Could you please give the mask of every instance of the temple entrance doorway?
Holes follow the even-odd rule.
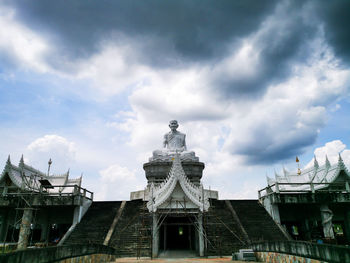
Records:
[[[160,228],[160,242],[159,246],[161,251],[186,251],[194,253],[197,249],[198,245],[198,241],[196,239],[198,236],[194,223],[195,218],[187,216],[188,217],[182,216],[168,216],[164,221]]]

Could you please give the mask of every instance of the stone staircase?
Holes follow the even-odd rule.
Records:
[[[258,241],[267,240],[274,241],[287,239],[283,233],[264,208],[257,200],[210,200],[211,206],[208,213],[204,213],[204,227],[207,244],[206,255],[230,255],[240,249],[249,247],[249,241]],[[151,252],[151,232],[152,218],[145,205],[146,203],[140,199],[126,202],[107,245],[115,248],[119,256],[127,256],[138,257],[150,256]],[[81,221],[75,228],[64,244],[82,244],[86,243],[103,244],[104,241],[121,205],[121,201],[114,202],[93,202],[91,206]]]
[[[117,250],[118,255],[127,256],[150,256],[151,250],[151,218],[146,207],[144,202],[140,200],[134,200],[127,202],[121,217],[118,222],[111,238],[109,245],[113,247]]]
[[[82,219],[80,223],[76,226],[72,233],[67,239],[64,243],[64,245],[69,245],[86,243],[91,244],[102,244],[105,238],[111,224],[121,204],[121,201],[115,201],[111,202],[93,202],[89,209]]]
[[[209,212],[205,214],[204,219],[204,225],[206,236],[207,242],[207,246],[206,255],[230,255],[234,252],[238,251],[240,248],[244,248],[248,242],[245,237],[243,232],[238,222],[233,218],[232,214],[229,210],[224,200],[211,200],[211,206]]]
[[[272,241],[287,240],[287,239],[281,230],[272,218],[261,204],[256,200],[230,200],[231,205],[236,212],[243,226],[249,237],[252,242],[257,241]]]

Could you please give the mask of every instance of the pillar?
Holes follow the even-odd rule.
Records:
[[[22,221],[20,227],[19,238],[18,242],[17,249],[26,249],[28,244],[28,240],[30,232],[31,220],[32,222],[33,209],[29,208],[25,208],[23,211]]]
[[[281,224],[279,209],[278,204],[274,203],[273,197],[271,194],[271,196],[264,198],[263,205],[267,211],[271,216],[274,220],[276,222],[279,224]]]
[[[191,232],[191,225],[188,225],[188,232],[189,244],[190,250],[194,249],[192,247]]]
[[[349,211],[345,211],[344,220],[345,235],[347,240],[348,244],[350,244],[350,211],[348,210]]]
[[[5,242],[6,240],[8,229],[9,224],[8,223],[8,211],[6,211],[2,214],[1,218],[1,222],[0,235],[0,242]]]
[[[157,220],[158,218],[156,213],[153,213],[153,217],[152,218],[153,222],[152,235],[152,257],[154,258],[158,256],[159,248],[159,234]]]
[[[81,216],[82,206],[76,206],[74,210],[73,219],[72,225],[73,223],[73,225],[79,223],[81,219]]]
[[[43,209],[42,211],[41,209],[41,220],[42,218],[41,225],[41,234],[40,241],[43,242],[48,243],[49,225],[49,220],[48,211]]]
[[[330,239],[334,239],[333,222],[332,224],[333,212],[327,207],[329,206],[325,204],[320,206],[321,215],[324,237]]]
[[[201,213],[199,213],[198,220],[198,229],[199,245],[199,256],[204,256],[204,237],[203,220],[203,214]]]
[[[47,243],[48,241],[49,225],[47,220],[45,220],[45,223],[44,221],[42,225],[41,223],[41,235],[40,240],[43,242]]]
[[[311,235],[309,223],[309,221],[306,217],[306,219],[304,219],[304,224],[303,229],[305,233],[304,234],[304,235],[306,239],[307,240],[311,240]]]
[[[166,247],[167,241],[167,225],[164,225],[164,247],[163,245],[164,249],[165,250],[168,248]]]
[[[280,224],[281,224],[279,209],[277,204],[271,204],[271,208],[272,216],[275,221],[276,222]]]

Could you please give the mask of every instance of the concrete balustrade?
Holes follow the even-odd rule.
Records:
[[[34,248],[22,250],[19,250],[15,252],[3,254],[0,255],[0,263],[34,263],[32,262],[41,263],[56,262],[67,263],[80,262],[82,263],[87,262],[91,263],[98,262],[103,262],[114,261],[116,258],[116,252],[114,248],[102,245],[91,244],[93,245],[82,245],[60,246],[51,247],[43,248]]]
[[[274,242],[265,242],[253,243],[252,247],[258,259],[265,262],[278,262],[275,260],[280,260],[290,258],[291,255],[296,257],[293,262],[309,262],[305,259],[312,260],[318,260],[316,262],[343,263],[350,263],[350,248],[345,246],[334,245],[326,244],[320,244],[308,242],[294,241],[276,241]],[[296,261],[298,257],[302,261]],[[289,262],[287,261],[281,261],[284,262]]]

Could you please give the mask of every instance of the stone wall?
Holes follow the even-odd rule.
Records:
[[[252,248],[257,254],[258,257],[260,252],[260,254],[262,261],[267,262],[319,262],[342,263],[350,263],[350,248],[345,246],[334,245],[326,244],[320,244],[308,242],[294,241],[277,241],[275,242],[261,242],[252,244]],[[292,260],[296,257],[295,261]],[[281,260],[285,259],[286,261]]]
[[[59,263],[93,263],[110,262],[114,262],[117,257],[113,255],[99,254],[92,254],[94,255],[89,255],[78,257],[71,258],[62,260],[60,261],[56,261]]]
[[[103,259],[110,259],[114,260],[116,255],[115,249],[107,246],[89,244],[91,245],[81,245],[61,246],[42,248],[33,248],[22,250],[18,250],[15,252],[0,254],[0,263],[35,263],[61,262],[70,263],[77,262],[82,263],[87,262],[91,263],[98,262],[109,262]]]
[[[255,252],[256,259],[260,262],[273,263],[277,262],[290,263],[327,263],[326,261],[322,261],[314,259],[306,258],[293,255],[283,254],[284,253],[268,252]]]

